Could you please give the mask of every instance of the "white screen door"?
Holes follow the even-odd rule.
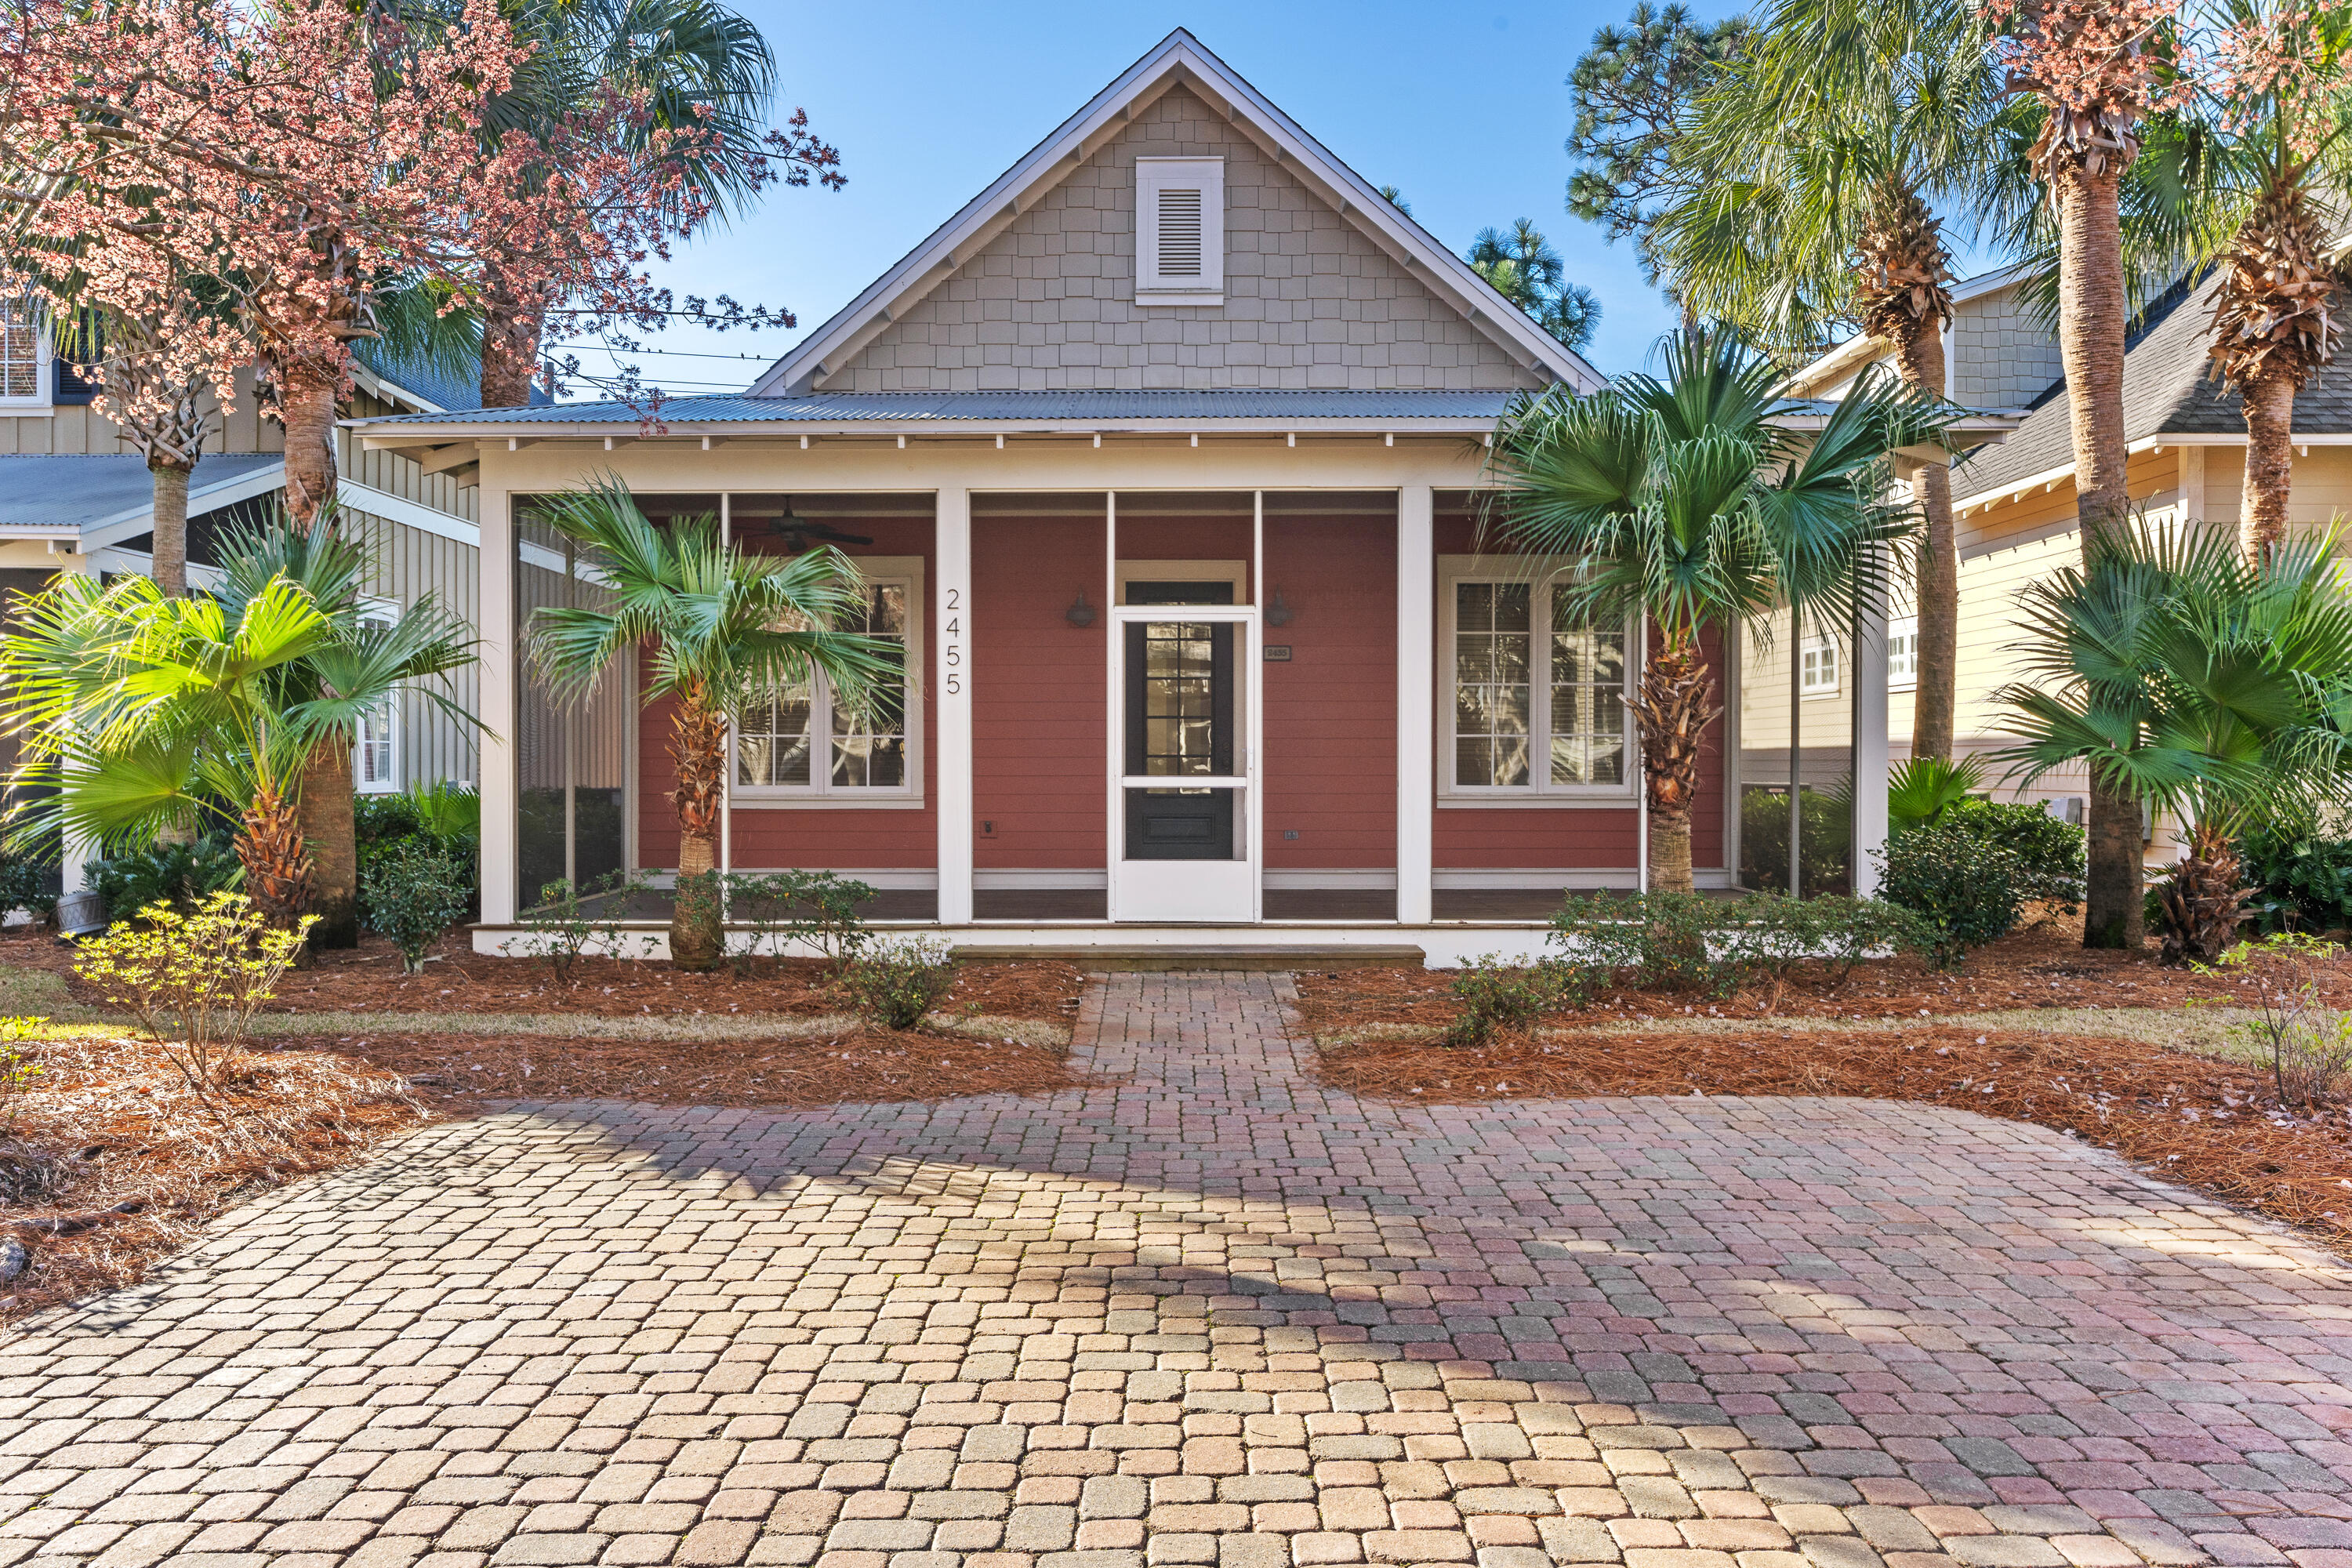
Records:
[[[1261,648],[1256,612],[1252,606],[1188,602],[1188,593],[1202,584],[1129,583],[1128,604],[1114,609],[1112,628],[1120,677],[1113,688],[1110,913],[1112,921],[1253,924],[1259,919],[1258,726]]]

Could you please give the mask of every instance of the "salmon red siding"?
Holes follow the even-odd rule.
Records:
[[[1106,865],[1107,625],[1103,605],[1105,527],[1100,517],[1016,517],[976,516],[972,522],[974,856],[978,868],[1094,869]],[[1081,592],[1097,613],[1090,627],[1070,626],[1066,614]]]
[[[1265,665],[1265,863],[1270,869],[1388,868],[1396,865],[1396,522],[1392,514],[1374,517],[1274,516],[1265,521],[1266,588],[1281,592],[1296,616],[1288,626],[1265,627],[1265,642],[1291,647],[1291,658]]]

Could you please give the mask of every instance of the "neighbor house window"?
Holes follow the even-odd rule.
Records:
[[[1450,580],[1446,607],[1452,687],[1444,764],[1448,793],[1490,797],[1624,794],[1631,773],[1625,707],[1633,635],[1628,619],[1595,619],[1580,609],[1555,576],[1485,577],[1461,574]]]
[[[48,401],[49,361],[47,336],[36,301],[21,296],[0,300],[0,404],[46,406]]]
[[[1900,617],[1890,623],[1887,640],[1887,668],[1889,688],[1896,689],[1916,687],[1918,671],[1918,624],[1916,617]]]
[[[1802,695],[1811,696],[1834,694],[1839,689],[1839,650],[1834,641],[1826,637],[1808,637],[1801,645],[1800,689]]]
[[[353,757],[353,779],[356,791],[365,794],[392,793],[401,788],[397,767],[398,700],[396,693],[361,716],[357,724]],[[367,600],[361,605],[360,621],[362,630],[386,630],[399,618],[398,604],[388,600]]]
[[[918,658],[916,629],[921,604],[919,571],[885,577],[865,561],[867,573],[863,609],[835,628],[878,638],[894,647],[890,670],[859,691],[839,689],[820,671],[774,689],[736,716],[734,790],[745,801],[827,800],[834,805],[914,797],[921,773],[912,721],[917,711],[910,673]]]
[[[1223,303],[1223,160],[1220,158],[1139,158],[1137,162],[1137,299],[1138,304],[1217,305]]]

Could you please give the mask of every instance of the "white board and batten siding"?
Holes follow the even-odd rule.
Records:
[[[471,628],[480,625],[477,546],[346,506],[343,518],[353,537],[364,542],[372,563],[366,592],[407,607],[429,591]],[[395,774],[403,787],[446,780],[473,785],[478,779],[478,747],[474,729],[454,720],[425,698],[411,690],[402,695]],[[448,694],[462,711],[478,714],[480,709],[478,672],[471,665],[452,676]]]

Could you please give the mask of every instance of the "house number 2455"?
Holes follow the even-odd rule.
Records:
[[[964,690],[963,640],[961,621],[961,588],[949,588],[946,593],[944,632],[941,653],[944,690],[948,695],[959,695]]]

